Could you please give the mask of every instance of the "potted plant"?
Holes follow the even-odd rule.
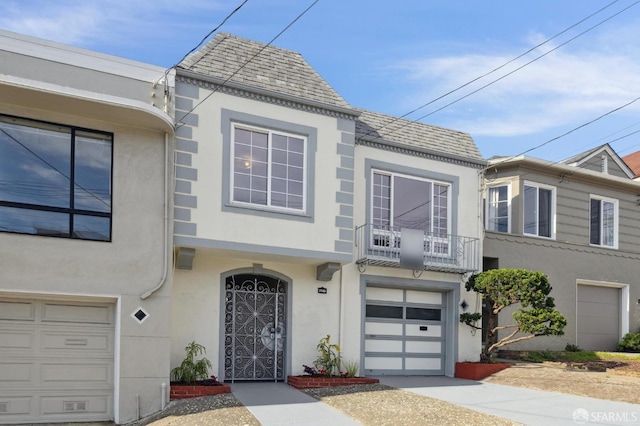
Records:
[[[554,299],[549,294],[552,289],[547,277],[542,273],[519,269],[508,269],[504,268],[487,271],[470,276],[465,285],[467,291],[474,291],[482,295],[490,311],[487,321],[485,344],[480,355],[480,363],[464,362],[456,363],[456,377],[479,380],[510,366],[511,364],[492,362],[496,350],[507,345],[545,335],[562,335],[567,322],[565,317],[555,309]],[[505,308],[518,303],[520,307],[512,314],[515,324],[499,325],[497,319],[500,312]],[[462,313],[459,320],[474,329],[483,330],[476,323],[482,318],[480,313]],[[499,340],[498,334],[502,330],[511,332]]]
[[[207,395],[212,395],[231,392],[230,387],[217,381],[216,376],[209,376],[209,369],[212,367],[210,361],[204,357],[197,360],[195,358],[206,353],[206,348],[192,340],[185,348],[186,356],[180,365],[172,369],[170,373],[171,378],[170,389],[170,399],[181,399],[190,398]]]
[[[319,353],[317,359],[313,362],[314,367],[303,365],[305,375],[293,376],[288,376],[287,381],[288,384],[298,389],[327,387],[332,386],[343,386],[357,384],[364,384],[379,383],[378,379],[362,377],[358,377],[359,363],[355,361],[342,362],[339,345],[330,343],[330,334],[318,341],[317,349]]]

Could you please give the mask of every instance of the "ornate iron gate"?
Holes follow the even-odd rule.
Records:
[[[285,380],[284,351],[286,339],[286,297],[287,283],[275,277],[249,274],[238,274],[227,277],[225,284],[224,378],[231,381],[240,380]]]

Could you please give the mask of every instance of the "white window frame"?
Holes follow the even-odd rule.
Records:
[[[512,218],[512,194],[511,183],[508,182],[496,183],[486,187],[485,204],[485,229],[492,232],[511,233]],[[507,187],[507,231],[501,231],[497,229],[492,229],[490,226],[490,214],[492,202],[489,198],[489,194],[491,189],[499,188],[502,187]]]
[[[522,229],[523,235],[533,237],[556,240],[556,206],[557,188],[554,186],[528,181],[524,181],[522,188]],[[551,191],[550,222],[550,236],[539,235],[539,220],[536,219],[536,233],[529,233],[525,232],[525,217],[526,213],[525,198],[525,187],[533,187],[538,190],[536,198],[536,212],[538,211],[539,205],[539,190],[543,189]]]
[[[229,200],[232,205],[254,209],[299,214],[306,214],[308,205],[307,200],[307,183],[309,178],[308,157],[308,137],[304,135],[263,127],[254,126],[242,123],[231,122],[230,147],[230,153]],[[235,129],[240,129],[254,132],[267,134],[267,149],[268,153],[267,164],[267,205],[235,200],[234,196],[235,180]],[[272,168],[273,164],[272,157],[273,150],[272,143],[272,138],[274,134],[301,139],[303,140],[303,170],[302,193],[302,209],[297,209],[288,207],[276,206],[271,204],[272,191],[271,187],[272,183]]]
[[[590,246],[603,248],[618,249],[619,229],[619,200],[594,194],[590,194],[589,201],[588,218],[589,216],[589,242]],[[602,202],[612,203],[614,208],[613,239],[613,245],[597,244],[591,243],[591,200],[599,200],[602,206]],[[601,213],[600,220],[600,236],[602,242],[603,230],[603,219]]]
[[[395,177],[398,177],[431,183],[432,187],[430,216],[431,214],[431,224],[433,228],[433,208],[435,208],[433,186],[438,185],[447,187],[447,230],[445,238],[435,237],[433,229],[426,230],[427,234],[429,245],[425,239],[426,253],[431,253],[435,244],[447,244],[447,252],[442,256],[449,256],[451,251],[451,246],[452,224],[451,220],[452,214],[452,197],[453,185],[449,182],[441,181],[412,175],[382,170],[376,169],[371,169],[371,200],[369,200],[372,229],[370,245],[378,248],[383,247],[393,250],[398,250],[398,244],[401,237],[399,229],[395,230],[396,226],[393,224],[394,208],[395,186],[393,183]],[[389,230],[376,229],[373,222],[374,214],[374,204],[373,199],[374,195],[375,174],[389,176],[391,184],[390,189]],[[381,245],[375,243],[375,237],[382,237],[388,241],[388,247]]]

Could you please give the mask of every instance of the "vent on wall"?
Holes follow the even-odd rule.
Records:
[[[86,401],[64,401],[63,404],[63,411],[67,412],[74,411],[86,411]]]
[[[136,311],[131,314],[132,317],[140,323],[143,323],[149,316],[149,315],[143,308],[139,307]]]

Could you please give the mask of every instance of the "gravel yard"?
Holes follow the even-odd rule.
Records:
[[[440,424],[455,425],[511,425],[513,422],[467,409],[453,404],[382,385],[376,384],[304,390],[304,392],[367,426]],[[634,366],[618,366],[614,369],[597,372],[591,371],[585,367],[555,362],[533,363],[517,362],[514,366],[486,378],[487,382],[577,395],[609,400],[640,404],[640,375]],[[251,413],[231,394],[171,402],[164,411],[130,426],[141,426],[145,425],[162,426],[197,425],[252,426],[260,424]]]

